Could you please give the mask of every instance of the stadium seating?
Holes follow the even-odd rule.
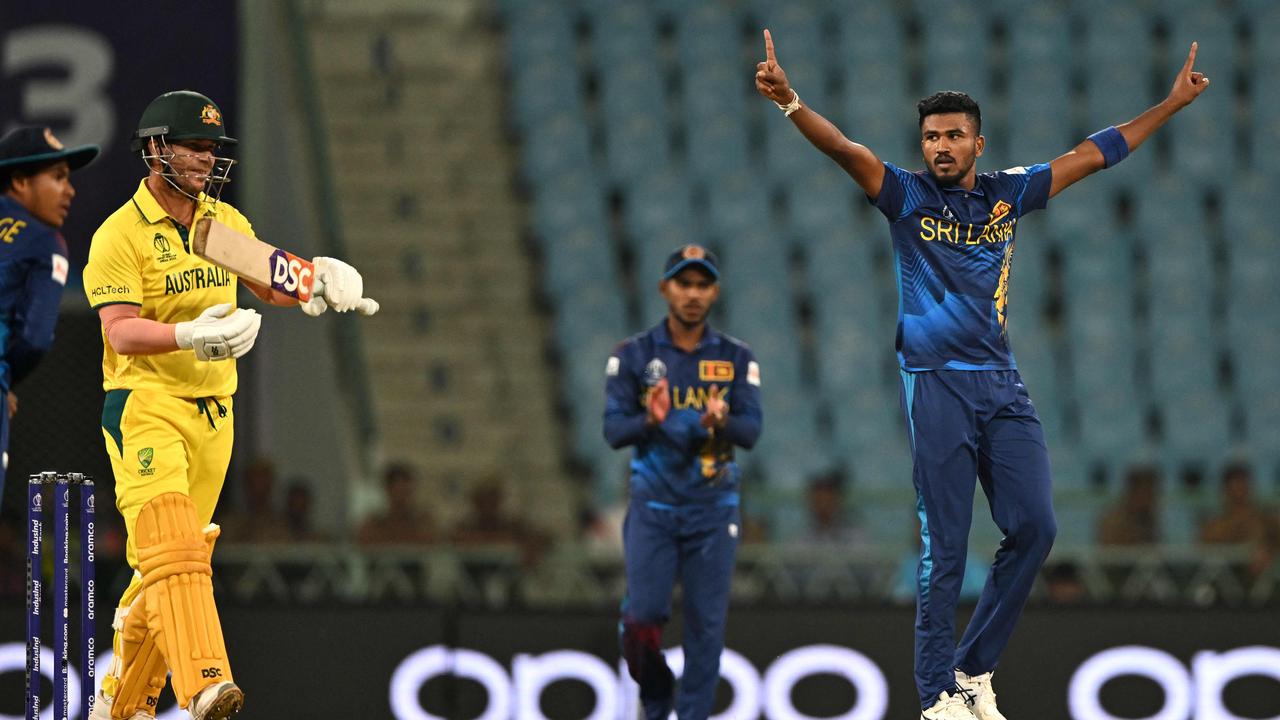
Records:
[[[1197,66],[1215,79],[1210,101],[1199,102],[1122,165],[1069,190],[1042,213],[1020,222],[1011,292],[1010,337],[1049,438],[1065,518],[1092,517],[1098,505],[1091,480],[1118,477],[1130,462],[1155,457],[1174,470],[1193,465],[1214,472],[1228,456],[1244,453],[1272,477],[1280,457],[1279,296],[1273,275],[1280,258],[1262,203],[1277,175],[1268,153],[1280,138],[1280,46],[1265,40],[1280,32],[1280,5],[1260,1],[1208,8],[1188,2],[1159,5],[1080,0],[1058,3],[920,1],[899,7],[884,3],[624,3],[595,0],[545,4],[510,1],[504,11],[520,20],[509,46],[512,124],[523,143],[523,177],[531,192],[530,222],[546,254],[542,277],[564,330],[556,332],[566,362],[563,392],[580,400],[601,392],[600,365],[610,343],[657,321],[666,310],[653,289],[664,254],[684,242],[706,243],[721,255],[725,284],[716,323],[753,346],[763,365],[766,435],[744,461],[772,498],[795,498],[811,473],[843,466],[868,505],[912,491],[893,352],[896,294],[887,229],[848,177],[809,145],[752,87],[753,63],[763,55],[760,27],[771,28],[783,64],[802,98],[885,159],[912,168],[920,166],[914,101],[938,89],[964,89],[982,101],[989,150],[979,169],[1050,161],[1096,129],[1126,121],[1162,97],[1192,38],[1201,44]],[[574,452],[598,467],[601,483],[616,483],[617,455],[599,451],[598,416],[574,417]],[[1193,538],[1192,511],[1174,504],[1165,517],[1177,539]],[[761,507],[779,533],[794,522],[794,511]],[[1091,523],[1063,522],[1072,543],[1091,542]],[[1251,46],[1239,35],[1249,12]]]

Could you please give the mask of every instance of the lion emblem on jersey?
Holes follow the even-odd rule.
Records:
[[[988,222],[993,224],[1005,218],[1012,208],[1010,204],[1004,200],[1000,200],[992,209]]]

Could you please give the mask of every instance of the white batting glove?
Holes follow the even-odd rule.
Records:
[[[225,303],[206,308],[195,320],[176,323],[175,339],[180,349],[192,350],[200,361],[222,361],[243,356],[254,346],[262,318],[255,310],[241,308],[231,311],[231,304]]]
[[[329,306],[323,297],[316,296],[312,296],[311,300],[299,304],[299,306],[305,314],[314,317],[321,315],[328,310]]]
[[[327,304],[338,312],[347,312],[356,308],[363,296],[363,278],[355,268],[344,262],[333,258],[323,257],[315,257],[313,263],[317,277],[323,284],[323,298]]]

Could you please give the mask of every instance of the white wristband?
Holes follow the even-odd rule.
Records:
[[[793,99],[786,105],[775,102],[778,108],[783,111],[785,116],[788,117],[799,109],[801,108],[801,102],[797,92],[793,88]]]

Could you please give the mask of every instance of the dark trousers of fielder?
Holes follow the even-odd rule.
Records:
[[[907,417],[922,542],[918,579],[915,642],[915,676],[922,707],[932,707],[941,692],[953,690],[955,668],[974,676],[994,670],[1022,611],[1037,574],[1049,552],[1056,533],[1048,455],[1041,425],[1017,370],[903,372],[903,405]],[[1004,534],[976,609],[958,645],[955,641],[955,613],[964,573],[976,480],[982,483],[994,521]]]
[[[683,585],[683,637],[684,665],[676,707],[679,720],[704,720],[711,715],[719,674],[731,580],[737,544],[738,510],[736,506],[687,506],[678,508],[634,499],[630,504],[623,531],[628,592],[622,606],[621,645],[631,675],[638,684],[647,719],[665,720],[673,703],[674,679],[661,652],[662,627],[670,616],[671,598],[677,577]]]

